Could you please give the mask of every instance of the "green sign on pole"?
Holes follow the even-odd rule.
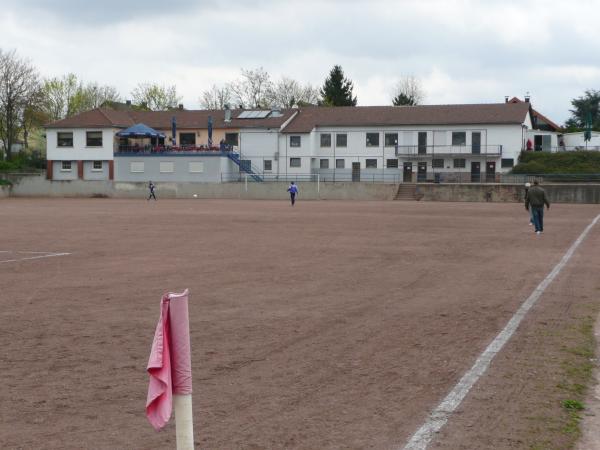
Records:
[[[591,140],[592,128],[592,116],[591,112],[588,112],[586,118],[584,134],[584,141],[587,142]]]

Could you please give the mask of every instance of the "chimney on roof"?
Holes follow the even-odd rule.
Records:
[[[505,103],[508,103],[509,99],[509,96],[505,96]]]
[[[527,93],[526,93],[524,98],[526,103],[529,103],[530,101],[530,96],[528,91]]]
[[[183,110],[184,109],[184,105],[183,104],[179,104],[178,107],[179,110]]]
[[[228,104],[226,104],[225,107],[224,116],[224,120],[226,123],[231,122],[231,109],[230,109]]]

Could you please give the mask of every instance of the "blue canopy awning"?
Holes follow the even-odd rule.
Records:
[[[139,123],[117,133],[115,134],[120,137],[145,137],[156,138],[154,137],[164,138],[165,134],[161,133],[146,125],[141,123]]]

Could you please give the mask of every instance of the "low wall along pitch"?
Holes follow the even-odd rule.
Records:
[[[522,202],[524,198],[524,186],[520,184],[467,183],[463,184],[428,183],[416,184],[341,182],[303,182],[298,182],[300,200],[408,200],[458,202]],[[126,182],[74,180],[66,181],[47,180],[44,175],[9,176],[12,186],[0,186],[0,198],[13,197],[97,197],[120,198],[148,198],[148,185],[144,182]],[[287,199],[288,182],[253,182],[229,183],[155,182],[157,198],[249,199],[280,200]],[[543,185],[551,202],[564,203],[600,203],[600,184],[578,183],[580,184],[549,184]]]

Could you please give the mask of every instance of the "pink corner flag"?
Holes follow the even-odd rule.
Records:
[[[192,394],[191,358],[188,310],[188,290],[186,289],[182,294],[168,293],[162,296],[160,317],[157,325],[147,368],[150,378],[146,406],[146,415],[152,426],[158,431],[169,421],[172,411],[172,394]]]

